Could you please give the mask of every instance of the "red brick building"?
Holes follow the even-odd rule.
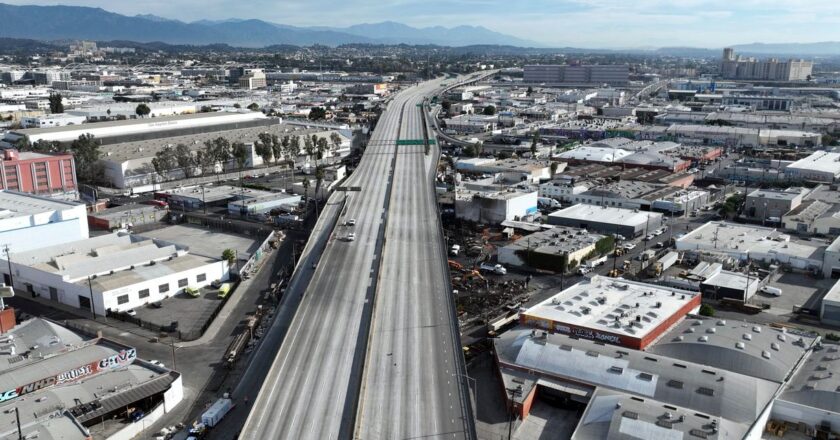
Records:
[[[34,152],[22,152],[12,149],[2,151],[2,166],[0,166],[0,189],[4,189],[42,195],[73,193],[77,191],[77,184],[74,159],[71,154],[46,154]]]

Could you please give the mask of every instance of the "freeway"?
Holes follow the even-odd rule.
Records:
[[[342,206],[337,223],[334,215],[322,215],[315,229],[329,231],[319,260],[308,284],[288,291],[287,295],[302,295],[289,328],[279,320],[274,323],[266,339],[283,339],[240,435],[243,439],[342,439],[352,437],[355,430],[360,390],[371,327],[370,323],[377,294],[382,292],[378,285],[391,204],[404,197],[393,194],[398,171],[403,168],[396,144],[403,129],[416,133],[421,123],[419,108],[415,106],[421,97],[439,87],[440,80],[407,89],[396,96],[382,115],[359,165],[345,186],[360,186],[362,191],[350,193],[334,193],[327,206]],[[405,180],[418,177],[402,177],[399,192],[422,186],[431,191],[428,175],[424,173],[414,185]],[[468,422],[460,417],[469,410],[462,409],[463,394],[458,387],[445,391],[458,393],[451,399],[459,407],[456,412],[461,426]],[[434,397],[433,417],[450,416],[443,413],[439,399]],[[428,255],[428,265],[443,263],[443,255]],[[449,362],[456,362],[454,342],[449,342]],[[439,303],[432,307],[445,307],[452,314],[451,303]],[[355,226],[342,226],[348,219],[356,219]],[[260,350],[272,350],[271,345],[264,343]],[[355,241],[348,240],[350,232],[355,233]],[[273,337],[272,333],[283,333],[283,337]],[[432,199],[424,203],[434,206]],[[432,162],[431,155],[423,161]]]
[[[380,278],[378,285],[355,438],[366,440],[407,439],[473,439],[473,422],[466,384],[457,320],[455,316],[440,222],[434,190],[434,180],[439,152],[436,143],[432,143],[426,155],[424,144],[430,132],[423,107],[423,96],[418,94],[413,96],[407,103],[400,132],[400,140],[424,140],[422,144],[398,146]]]

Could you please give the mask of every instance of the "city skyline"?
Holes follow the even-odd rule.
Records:
[[[770,43],[807,43],[840,40],[840,31],[830,25],[840,19],[840,7],[828,0],[749,0],[735,3],[718,0],[689,0],[676,4],[662,0],[646,0],[630,3],[613,0],[581,0],[567,1],[533,0],[528,2],[528,8],[512,12],[508,3],[496,0],[425,1],[401,0],[384,4],[367,0],[351,0],[337,9],[333,0],[291,0],[275,6],[270,0],[257,0],[245,4],[228,0],[181,0],[174,2],[155,0],[140,3],[126,2],[115,3],[102,0],[67,0],[63,1],[11,0],[6,3],[17,5],[62,5],[99,7],[112,12],[129,15],[150,14],[169,19],[184,21],[242,19],[259,19],[285,25],[338,27],[364,23],[394,21],[417,27],[475,25],[530,41],[542,46],[620,49],[652,48],[682,46],[713,48],[757,42]],[[818,35],[813,35],[813,27],[825,23]],[[761,26],[744,26],[744,24],[761,22]]]

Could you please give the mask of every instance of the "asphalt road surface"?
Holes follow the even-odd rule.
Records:
[[[286,295],[303,295],[289,325],[279,318],[270,331],[282,336],[268,335],[259,350],[269,354],[282,342],[240,435],[243,439],[341,439],[354,437],[359,392],[367,350],[371,316],[377,291],[383,246],[391,203],[400,204],[404,196],[393,195],[397,170],[413,167],[402,163],[410,158],[401,159],[395,145],[402,127],[415,131],[421,122],[416,100],[437,87],[439,80],[405,90],[396,96],[381,117],[358,168],[344,186],[360,186],[362,191],[331,195],[328,209],[339,209],[337,225],[333,226],[334,215],[322,214],[304,257],[305,264],[317,260],[317,266],[309,279],[300,281],[300,286],[290,285]],[[444,416],[451,420],[450,413],[443,414],[441,396],[435,394],[430,399],[429,410],[419,415],[407,414],[416,408],[408,404],[395,416],[411,421],[412,429],[392,432],[428,432],[428,425],[455,430],[437,419]],[[424,158],[410,160],[422,173],[421,180],[411,183],[404,179],[399,191],[418,191],[423,198],[431,189]],[[415,384],[409,397],[425,399],[429,393],[453,394],[451,401],[459,408],[464,400],[458,388],[417,391]],[[319,229],[328,234],[322,253],[315,251]],[[463,410],[455,409],[459,432],[464,432]],[[428,266],[443,262],[441,255],[428,255]],[[432,211],[428,201],[415,209]],[[416,246],[411,252],[424,248],[434,252],[434,246]],[[421,362],[414,353],[405,362]],[[429,301],[428,311],[442,306]],[[350,219],[355,219],[355,226],[343,226]],[[440,378],[442,373],[422,377]],[[426,354],[429,347],[416,348]],[[423,438],[445,438],[431,434]],[[355,234],[355,240],[348,240],[350,232]],[[412,116],[417,122],[403,122]],[[428,417],[422,421],[414,420],[419,416]],[[383,438],[396,438],[386,433]]]
[[[433,182],[437,164],[437,146],[432,144],[429,153],[425,154],[425,145],[398,145],[381,269],[376,298],[355,438],[367,440],[406,439],[473,439],[473,423],[465,386],[462,354],[450,288],[444,248],[436,205]],[[406,104],[400,131],[400,140],[422,140],[429,132],[422,107],[422,96],[429,93],[414,94]],[[421,90],[428,90],[435,84],[423,84]]]

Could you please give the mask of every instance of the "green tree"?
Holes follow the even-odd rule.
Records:
[[[99,161],[100,155],[99,144],[95,140],[93,135],[87,134],[78,136],[80,137],[73,141],[70,146],[70,150],[73,154],[77,173],[83,180],[90,183],[95,182],[102,176],[103,169]]]
[[[322,138],[318,138],[315,144],[316,154],[316,160],[322,160],[325,154],[329,149],[329,141],[324,137],[320,137]]]
[[[312,155],[313,157],[315,153],[315,146],[313,143],[311,138],[305,135],[303,139],[304,143],[303,149],[308,158],[308,159],[312,159]]]
[[[41,139],[32,145],[32,150],[37,152],[46,153],[56,153],[65,152],[66,148],[60,142],[56,141],[48,141]]]
[[[449,101],[444,100],[441,104],[441,106],[444,111],[449,112],[449,111],[451,108],[452,103]]]
[[[223,137],[219,137],[211,141],[211,151],[214,165],[219,164],[223,173],[225,169],[225,166],[231,158],[231,145],[230,141]]]
[[[59,93],[51,93],[48,98],[50,111],[52,113],[64,113],[63,99],[62,95]]]
[[[258,136],[259,140],[254,143],[255,153],[262,158],[264,163],[269,163],[273,156],[273,148],[272,150],[273,141],[270,134],[266,133],[260,133]]]
[[[271,147],[273,160],[275,165],[277,165],[285,150],[288,144],[287,136],[284,137],[285,143],[276,135],[272,133],[271,138]]]
[[[235,261],[236,257],[236,252],[233,250],[228,248],[223,250],[221,257],[221,259],[228,262],[229,266],[233,265]]]
[[[192,177],[195,173],[195,161],[192,153],[189,147],[184,144],[180,143],[176,145],[174,152],[177,167],[183,170],[185,177]]]
[[[492,105],[487,105],[489,106],[485,106],[482,112],[483,114],[488,116],[492,116],[496,114],[496,107]]]
[[[241,105],[239,103],[235,103],[234,102],[233,107],[237,109],[241,109]]]
[[[244,143],[240,142],[234,142],[231,146],[231,153],[240,171],[243,169],[248,157],[248,149]]]
[[[325,108],[321,107],[313,107],[310,111],[308,118],[311,120],[321,120],[326,119],[326,112]]]
[[[558,162],[551,162],[550,169],[551,175],[554,176],[557,172],[558,166],[559,166]]]
[[[530,85],[527,89],[526,94],[526,95],[530,97],[532,94],[534,90],[533,89]]]
[[[334,154],[338,151],[341,145],[342,138],[341,137],[337,132],[332,132],[330,135],[330,141],[332,146],[332,150]]]
[[[175,150],[170,146],[168,145],[161,150],[157,152],[152,160],[152,165],[156,173],[167,180],[169,172],[176,168],[178,165],[178,161]]]
[[[316,181],[315,192],[315,202],[316,216],[318,212],[318,198],[320,193],[320,189],[325,177],[325,173],[323,167],[316,167],[315,177]]]
[[[254,111],[258,111],[260,108],[260,106],[256,103],[255,102],[250,104],[247,107],[248,110]]]
[[[141,103],[136,107],[135,112],[140,118],[145,117],[151,113],[151,110],[146,103]]]
[[[711,306],[707,304],[701,304],[699,311],[699,314],[702,316],[713,317],[715,314],[715,309]]]

